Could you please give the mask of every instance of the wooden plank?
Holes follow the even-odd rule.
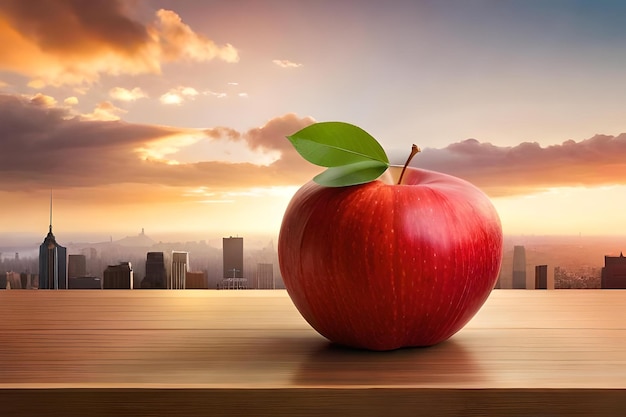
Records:
[[[626,392],[616,390],[490,390],[378,389],[369,390],[357,389],[286,389],[282,390],[270,389],[242,390],[225,389],[103,389],[13,390],[0,391],[0,402],[3,415],[30,417],[101,417],[122,416],[143,417],[166,416],[188,417],[205,416],[217,417],[244,416],[267,417],[276,416],[324,416],[337,417],[386,416],[403,417],[426,416],[449,416],[558,417],[592,416],[597,417],[623,417],[626,404]]]
[[[480,410],[511,415],[553,415],[612,415],[626,405],[626,327],[622,310],[626,302],[626,291],[520,291],[496,290],[468,326],[445,343],[429,348],[403,349],[391,352],[368,352],[336,347],[317,334],[300,316],[284,291],[139,290],[77,291],[2,291],[0,300],[0,415],[62,415],[154,415],[178,407],[177,415],[204,415],[208,406],[214,415],[248,414],[256,406],[254,415],[290,415],[299,410],[306,415],[378,415],[379,405],[396,406],[393,415],[407,415],[426,410],[437,411],[437,415],[481,415]]]
[[[626,331],[589,330],[583,333],[569,329],[556,330],[534,329],[526,331],[506,329],[496,330],[466,329],[448,341],[430,348],[406,349],[383,353],[352,350],[333,346],[316,334],[307,330],[274,331],[260,330],[182,330],[22,331],[3,332],[4,341],[0,346],[0,357],[5,358],[0,375],[0,388],[20,387],[53,388],[72,386],[117,387],[231,387],[235,388],[338,387],[380,388],[385,387],[442,388],[517,388],[626,389],[626,355],[622,346],[626,346]]]

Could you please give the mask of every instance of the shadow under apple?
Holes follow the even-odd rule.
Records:
[[[406,348],[383,352],[353,349],[330,343],[322,343],[310,353],[306,361],[302,363],[294,374],[293,384],[303,386],[339,386],[406,387],[433,386],[451,387],[457,384],[479,384],[484,378],[480,371],[480,366],[469,349],[462,341],[448,340],[430,347]]]

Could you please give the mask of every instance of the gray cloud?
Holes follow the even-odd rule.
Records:
[[[280,158],[266,167],[254,164],[210,161],[172,165],[163,160],[153,159],[141,160],[138,150],[172,136],[190,132],[170,127],[134,124],[117,121],[86,120],[72,115],[68,110],[51,106],[49,102],[36,97],[31,99],[20,96],[0,95],[0,189],[9,190],[44,189],[66,187],[87,187],[128,183],[143,184],[157,184],[174,187],[205,187],[221,191],[254,187],[302,184],[322,169],[303,161],[285,137],[315,121],[310,118],[288,114],[272,119],[262,126],[241,132],[228,127],[216,127],[202,131],[207,141],[228,140],[242,143],[255,151],[280,153]],[[492,196],[520,195],[562,186],[596,186],[626,183],[626,133],[618,136],[597,135],[581,142],[570,141],[542,148],[538,143],[524,143],[510,147],[503,147],[470,139],[440,149],[428,148],[416,156],[412,165],[461,177],[475,184]],[[406,157],[399,152],[390,154],[392,161],[401,161]]]
[[[0,183],[0,189],[16,190],[95,186],[128,183],[157,184],[168,186],[203,186],[222,189],[277,185],[291,185],[305,182],[319,168],[303,164],[299,156],[289,146],[285,136],[313,122],[311,118],[300,118],[294,115],[286,115],[269,121],[265,126],[241,133],[229,128],[217,128],[204,131],[209,141],[223,138],[245,142],[253,149],[279,150],[282,158],[268,166],[260,166],[250,163],[205,162],[171,165],[162,160],[140,160],[137,149],[171,136],[189,132],[174,128],[126,123],[121,121],[91,121],[72,116],[67,110],[46,106],[39,101],[17,96],[0,95],[0,176],[4,179]]]
[[[91,0],[87,2],[67,0],[40,0],[36,2],[16,0],[3,0],[0,9],[16,29],[20,30],[24,35],[36,41],[42,50],[71,55],[75,54],[94,53],[93,47],[106,45],[129,54],[135,52],[137,48],[149,41],[149,35],[145,26],[129,18],[126,14],[124,3],[118,0]]]

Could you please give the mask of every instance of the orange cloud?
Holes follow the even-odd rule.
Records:
[[[138,87],[136,87],[131,90],[125,88],[119,87],[113,87],[109,92],[110,97],[116,100],[121,101],[134,101],[143,98],[147,97],[146,93]]]
[[[92,0],[88,1],[54,0],[41,0],[36,2],[17,0],[5,0],[0,3],[0,42],[3,46],[0,50],[0,69],[19,73],[31,78],[29,85],[34,88],[41,88],[47,85],[72,85],[89,84],[98,80],[101,74],[117,75],[124,74],[160,73],[162,63],[184,59],[195,61],[204,61],[220,59],[226,62],[238,62],[238,51],[231,45],[219,46],[209,39],[195,32],[172,11],[157,10],[154,23],[145,24],[131,18],[126,3],[119,0]]]
[[[220,47],[210,40],[203,36],[196,33],[187,25],[183,23],[181,19],[175,12],[161,9],[157,13],[157,21],[154,27],[151,31],[153,38],[159,41],[161,54],[165,60],[173,61],[182,58],[186,58],[196,61],[205,61],[217,58],[221,59],[227,62],[237,62],[239,58],[237,50],[230,44]]]
[[[296,63],[292,61],[283,59],[276,59],[272,61],[275,65],[276,65],[282,68],[297,68],[302,66],[302,64],[300,63]]]
[[[621,184],[626,184],[626,132],[617,136],[597,135],[589,139],[578,142],[570,140],[558,145],[542,147],[537,143],[525,142],[513,147],[501,147],[471,139],[452,144],[442,149],[426,149],[414,159],[413,165],[443,172],[463,178],[475,184],[492,196],[503,196],[527,194],[545,191],[552,188],[577,186],[590,187]]]
[[[64,99],[64,104],[68,106],[72,106],[77,105],[79,101],[77,97],[73,96],[71,96]]]
[[[105,101],[98,104],[91,113],[79,115],[83,120],[104,121],[115,121],[120,120],[119,115],[124,113],[127,111],[113,105],[110,101]]]
[[[57,104],[57,100],[54,98],[50,96],[39,93],[37,93],[30,99],[31,103],[35,104],[39,106],[48,107],[53,107]]]
[[[215,98],[221,99],[227,97],[227,93],[221,92],[209,91],[205,91],[203,94],[210,96],[217,97]]]
[[[178,88],[171,89],[160,97],[161,104],[172,105],[179,105],[183,103],[183,101],[193,99],[200,93],[192,87],[179,86]]]

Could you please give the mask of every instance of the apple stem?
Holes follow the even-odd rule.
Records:
[[[401,184],[403,177],[408,165],[415,155],[421,151],[414,143],[412,146],[411,152],[404,165],[397,183],[398,185]]]

